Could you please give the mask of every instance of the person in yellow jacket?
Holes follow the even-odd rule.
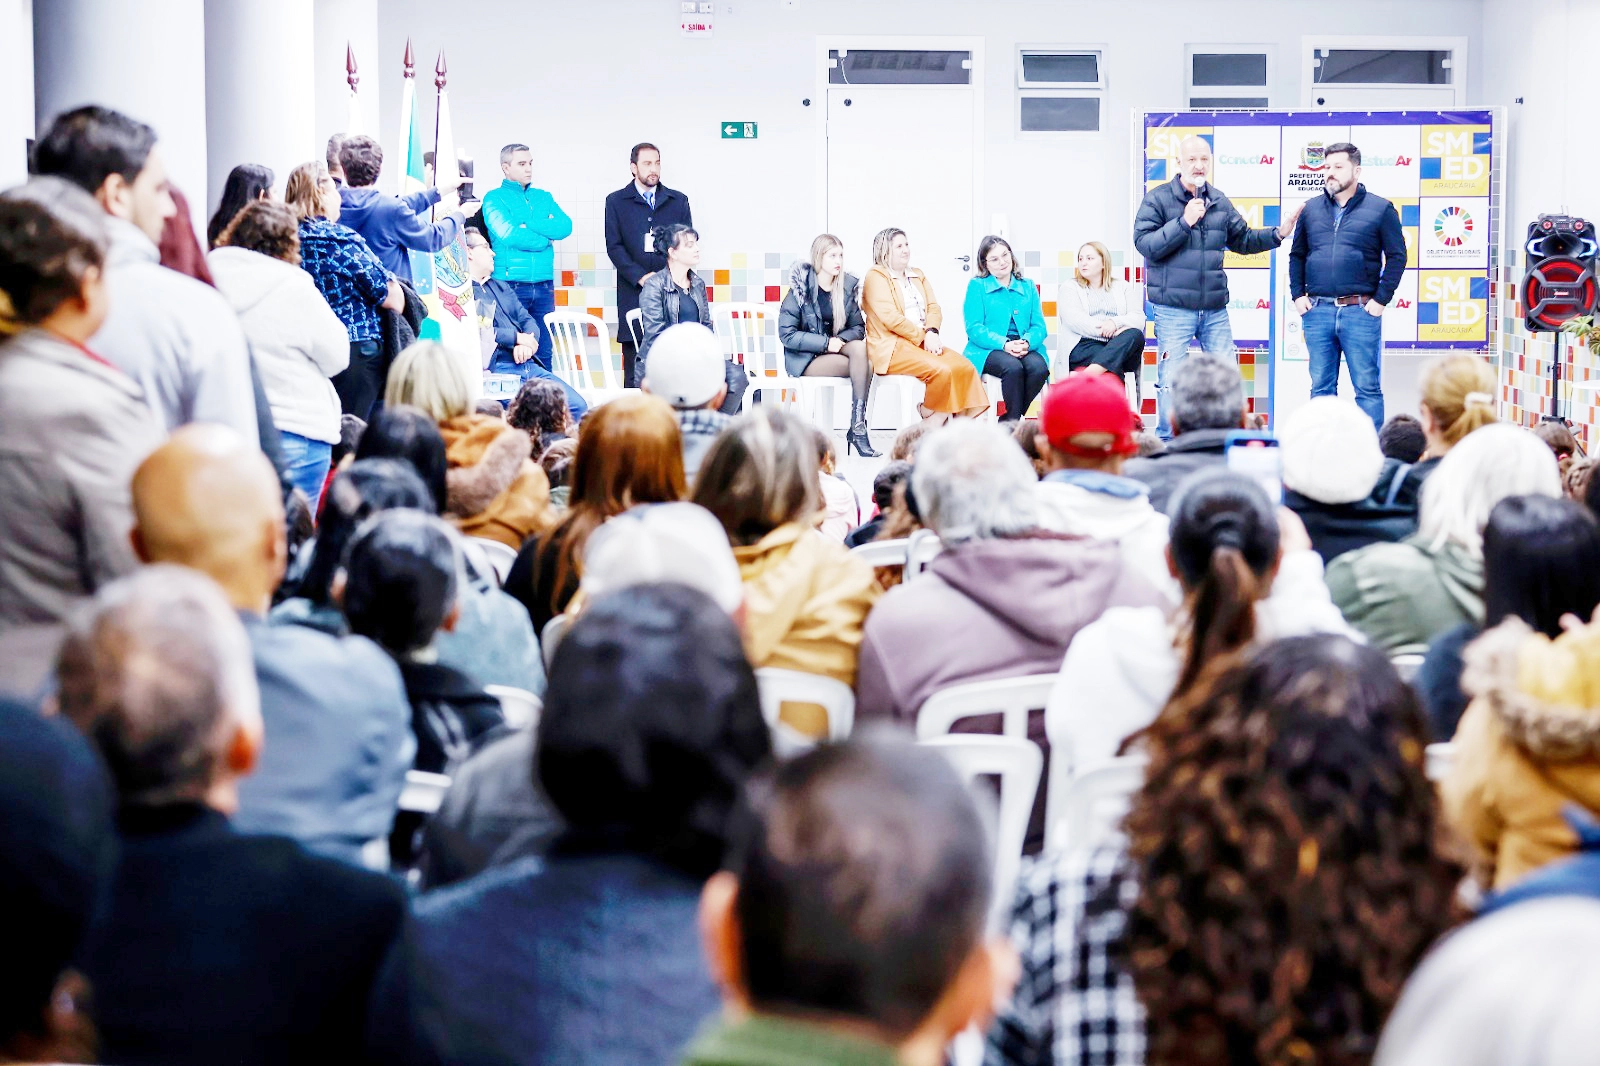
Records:
[[[924,418],[957,415],[975,417],[989,408],[988,397],[976,369],[957,347],[946,346],[940,336],[942,310],[924,272],[909,266],[910,250],[906,232],[893,227],[879,232],[873,240],[874,266],[865,275],[862,285],[862,305],[865,317],[867,354],[875,373],[913,376],[925,384],[925,397],[919,409]]]
[[[1579,840],[1562,812],[1571,805],[1600,816],[1600,614],[1587,624],[1573,626],[1553,641],[1518,618],[1508,618],[1466,649],[1463,688],[1473,698],[1457,729],[1452,768],[1440,786],[1447,816],[1474,848],[1484,868],[1484,882],[1499,891],[1537,869],[1576,852]]]
[[[865,618],[880,594],[872,568],[850,555],[840,542],[823,537],[815,528],[823,515],[814,435],[804,421],[778,410],[763,410],[740,417],[719,436],[703,460],[692,500],[716,516],[728,534],[744,585],[744,641],[753,667],[773,667],[826,676],[854,687]],[[812,737],[826,732],[820,709],[786,707],[783,719],[795,729]]]

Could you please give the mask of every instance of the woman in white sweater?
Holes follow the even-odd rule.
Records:
[[[280,437],[292,484],[304,492],[315,514],[330,464],[332,445],[339,441],[341,406],[330,378],[347,367],[351,351],[346,327],[327,303],[310,275],[300,268],[298,218],[293,209],[278,201],[257,200],[245,207],[223,232],[207,260],[218,288],[239,317]]]
[[[1058,299],[1059,334],[1056,364],[1053,376],[1058,380],[1071,371],[1083,369],[1120,375],[1139,372],[1145,344],[1142,288],[1110,275],[1110,255],[1104,244],[1092,240],[1079,249],[1073,277],[1061,284]]]
[[[1153,723],[1164,705],[1194,685],[1207,667],[1255,642],[1314,633],[1338,634],[1363,643],[1332,602],[1322,576],[1322,564],[1298,518],[1287,509],[1275,508],[1255,481],[1218,467],[1189,477],[1172,500],[1168,563],[1184,592],[1183,604],[1171,615],[1156,607],[1112,607],[1073,638],[1044,714],[1053,760],[1066,760],[1073,773],[1118,755],[1125,739]]]

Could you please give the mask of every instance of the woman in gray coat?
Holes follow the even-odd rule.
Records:
[[[859,279],[843,271],[843,243],[830,233],[817,236],[811,248],[810,262],[798,262],[791,268],[790,289],[780,309],[778,327],[788,373],[793,377],[807,376],[850,377],[852,388],[852,416],[846,445],[865,457],[876,457],[867,433],[867,407],[873,372],[865,347],[865,325],[859,297]]]
[[[647,355],[656,339],[671,326],[684,322],[696,322],[710,330],[712,326],[706,285],[693,269],[699,262],[698,233],[692,227],[680,223],[651,230],[651,248],[665,251],[668,266],[647,276],[642,285],[640,297],[642,340],[637,353],[636,371],[638,380],[647,381]],[[730,360],[726,362],[725,374],[728,391],[720,410],[727,414],[737,413],[748,388],[748,376],[743,366]]]

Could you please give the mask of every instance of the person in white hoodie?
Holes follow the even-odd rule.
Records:
[[[1147,485],[1121,475],[1124,461],[1138,452],[1135,435],[1141,426],[1116,375],[1076,372],[1047,390],[1035,442],[1046,472],[1036,488],[1040,527],[1054,532],[1090,537],[1118,544],[1125,564],[1177,605],[1181,593],[1167,565],[1168,519],[1151,505]]]
[[[285,203],[261,198],[245,206],[222,233],[207,259],[217,287],[236,312],[256,361],[264,391],[279,432],[291,484],[303,490],[315,514],[330,465],[332,446],[339,441],[341,405],[330,378],[347,367],[351,353],[346,327],[326,301],[309,273],[300,268],[298,216]]]
[[[1363,638],[1346,624],[1323,582],[1322,564],[1297,516],[1285,508],[1275,508],[1261,487],[1249,478],[1223,469],[1206,469],[1186,477],[1174,494],[1167,557],[1171,574],[1182,585],[1183,603],[1175,612],[1149,607],[1112,607],[1083,629],[1069,647],[1044,713],[1053,759],[1066,761],[1074,772],[1116,756],[1127,738],[1149,726],[1168,702],[1194,686],[1208,666],[1256,642],[1317,633],[1341,635],[1363,644]]]

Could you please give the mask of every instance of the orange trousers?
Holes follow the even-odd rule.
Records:
[[[988,408],[989,400],[978,373],[959,349],[948,346],[936,356],[902,338],[896,337],[896,346],[884,373],[915,377],[925,384],[924,408],[937,413],[955,413],[976,408]]]

